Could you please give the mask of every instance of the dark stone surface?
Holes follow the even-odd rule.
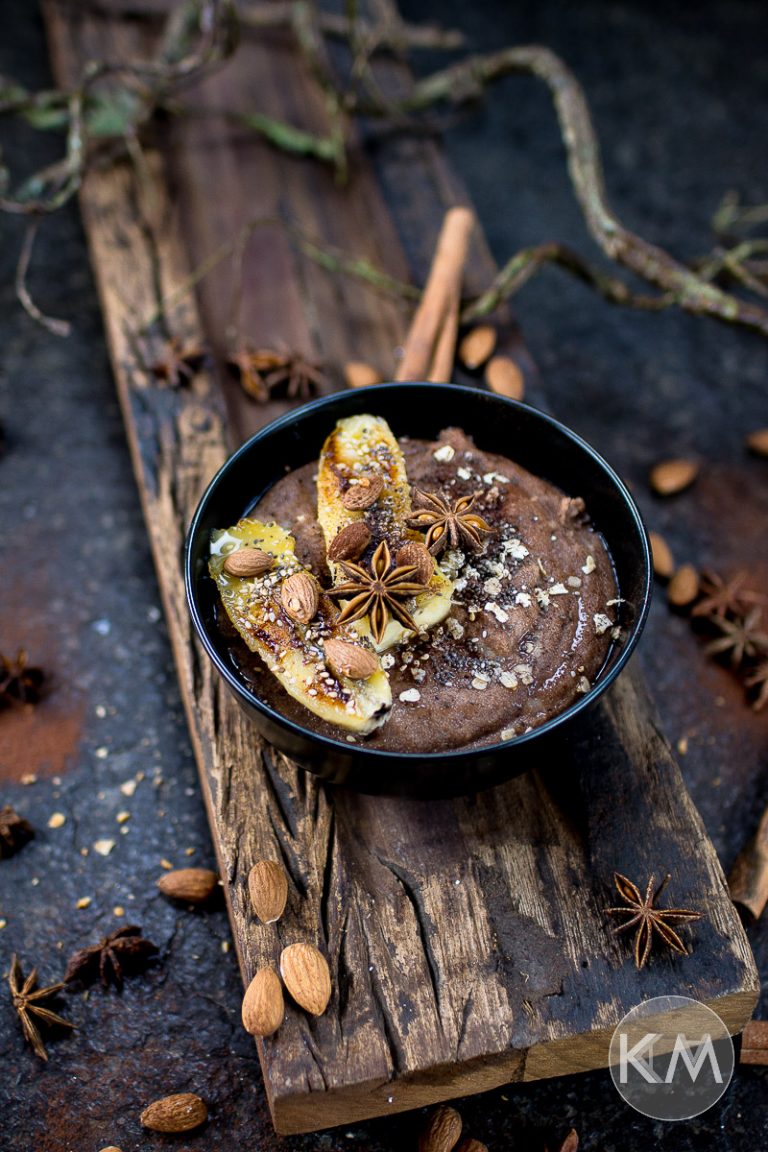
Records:
[[[3,552],[0,651],[23,647],[51,672],[50,695],[33,716],[0,715],[0,778],[34,771],[37,784],[5,783],[1,796],[35,824],[38,837],[2,868],[0,965],[5,972],[14,949],[48,981],[61,977],[69,953],[125,922],[139,923],[161,949],[160,962],[119,994],[98,988],[60,1000],[79,1032],[50,1042],[50,1064],[42,1065],[24,1046],[4,992],[0,994],[0,1145],[9,1152],[89,1152],[114,1143],[127,1152],[149,1149],[404,1149],[416,1147],[417,1114],[302,1138],[279,1140],[272,1133],[254,1049],[238,1023],[241,989],[223,908],[192,912],[170,906],[154,889],[161,862],[212,864],[212,852],[106,352],[82,231],[72,206],[44,225],[31,281],[40,305],[75,324],[69,341],[49,337],[19,310],[11,286],[21,235],[19,222],[0,215],[0,417],[8,438],[0,466],[0,528]],[[758,338],[676,313],[651,317],[613,309],[558,272],[549,270],[524,290],[514,305],[556,413],[594,443],[631,482],[652,526],[664,531],[678,556],[728,572],[743,566],[764,582],[768,569],[764,528],[768,502],[765,463],[745,456],[743,434],[764,423],[768,346]],[[736,188],[746,203],[768,201],[763,114],[768,93],[764,6],[759,3],[644,4],[530,4],[413,0],[405,11],[465,27],[477,49],[537,39],[562,52],[586,86],[602,142],[611,202],[627,224],[686,258],[710,247],[709,220],[725,190]],[[685,619],[671,615],[658,596],[641,653],[670,739],[689,738],[682,768],[726,869],[768,800],[764,716],[752,715],[732,674],[706,660]],[[766,1070],[740,1069],[722,1103],[693,1122],[657,1125],[625,1107],[603,1072],[506,1089],[459,1103],[468,1130],[494,1150],[551,1148],[573,1124],[587,1150],[634,1152],[644,1147],[751,1152],[768,1142]],[[557,129],[546,92],[531,79],[508,79],[477,110],[452,115],[447,148],[466,180],[498,260],[535,240],[559,238],[593,254],[568,186]],[[5,0],[0,70],[38,87],[49,82],[41,23],[29,0]],[[151,1098],[183,1089],[198,1091],[212,1107],[207,1128],[182,1140],[142,1134],[137,1113]],[[693,452],[706,464],[702,480],[688,495],[662,504],[649,496],[645,475],[654,459]],[[3,157],[13,170],[33,170],[56,156],[59,141],[2,125]],[[761,970],[768,971],[768,929],[761,924],[749,932]],[[101,837],[117,841],[107,858],[91,848]],[[46,827],[53,811],[68,817],[60,830]],[[120,789],[143,772],[132,796]]]

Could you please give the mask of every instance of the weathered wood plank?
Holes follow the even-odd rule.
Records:
[[[184,531],[202,488],[229,449],[282,406],[255,407],[212,371],[201,371],[187,389],[171,390],[140,369],[130,328],[156,308],[156,283],[169,299],[199,261],[255,216],[289,216],[326,241],[368,256],[397,276],[422,271],[446,206],[463,196],[434,145],[397,140],[379,150],[378,172],[361,156],[347,190],[313,165],[284,157],[205,118],[176,127],[161,150],[148,152],[143,180],[128,163],[89,176],[81,200],[114,367],[244,979],[298,938],[315,941],[329,958],[335,986],[330,1010],[317,1021],[290,1010],[278,1035],[259,1045],[266,1087],[278,1131],[303,1131],[409,1108],[504,1083],[605,1065],[610,1030],[637,1000],[662,992],[694,995],[712,1004],[735,1032],[750,1015],[758,991],[753,962],[713,851],[637,677],[630,671],[553,765],[479,796],[427,804],[327,790],[256,739],[192,638],[184,602],[180,562]],[[241,327],[255,345],[279,339],[323,358],[336,377],[345,359],[362,357],[387,368],[406,325],[402,310],[353,285],[333,280],[295,253],[283,228],[257,229],[247,249]],[[673,898],[707,912],[692,932],[694,954],[684,959],[661,956],[636,974],[624,943],[610,935],[601,909],[613,900],[609,884],[615,868],[643,881],[650,871],[674,871]],[[323,116],[318,93],[284,35],[247,40],[232,63],[194,92],[194,100],[219,106],[242,100],[295,121]],[[140,55],[152,46],[148,31],[49,0],[46,9],[58,78],[71,82],[84,58]],[[231,339],[232,267],[222,263],[167,319],[173,332],[225,352]],[[253,861],[264,856],[283,860],[292,882],[287,913],[277,925],[258,928],[248,910],[245,880]],[[481,280],[492,270],[480,236],[471,266]],[[502,337],[523,356],[512,324]]]

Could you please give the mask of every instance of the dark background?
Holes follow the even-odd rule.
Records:
[[[272,1134],[254,1047],[238,1022],[241,987],[223,909],[191,913],[171,907],[154,890],[162,857],[179,866],[214,862],[102,332],[100,316],[77,212],[72,205],[44,225],[30,283],[43,307],[74,322],[66,341],[49,336],[26,317],[14,300],[13,272],[21,240],[20,223],[0,214],[0,416],[7,440],[0,464],[0,650],[10,654],[22,645],[51,672],[51,694],[33,717],[0,714],[0,802],[12,802],[39,830],[34,842],[0,868],[0,966],[5,973],[13,950],[47,982],[59,978],[71,951],[126,922],[139,923],[160,948],[162,963],[123,991],[64,997],[62,1010],[80,1027],[74,1037],[51,1041],[48,1066],[26,1050],[7,1000],[0,1005],[0,1148],[9,1152],[91,1152],[113,1143],[127,1151],[151,1149],[415,1149],[418,1114],[312,1136],[279,1140]],[[643,315],[614,308],[552,269],[524,288],[514,307],[557,416],[588,438],[630,482],[650,524],[666,534],[677,557],[727,573],[743,567],[766,585],[767,464],[745,455],[743,434],[767,423],[768,342],[749,334],[681,314]],[[403,13],[464,28],[476,50],[538,40],[564,55],[586,88],[603,148],[609,198],[623,222],[687,260],[712,246],[711,218],[726,190],[736,189],[746,205],[768,201],[765,142],[768,99],[767,21],[763,3],[499,3],[413,0]],[[640,651],[669,739],[688,739],[682,769],[726,870],[767,802],[766,717],[752,714],[733,675],[703,657],[701,639],[667,607],[659,594]],[[768,1143],[767,1070],[742,1067],[722,1102],[697,1120],[674,1125],[650,1122],[622,1105],[605,1072],[509,1088],[458,1103],[467,1129],[493,1151],[550,1149],[575,1125],[587,1150],[634,1152],[644,1148],[755,1151]],[[534,80],[510,77],[482,105],[448,116],[447,150],[467,183],[497,260],[530,243],[558,238],[597,258],[572,196],[549,94]],[[2,0],[0,69],[35,87],[50,83],[42,23],[31,0]],[[197,1090],[212,1107],[208,1127],[187,1139],[143,1135],[137,1112],[156,1095]],[[691,493],[662,504],[648,494],[647,467],[661,457],[692,454],[703,462],[703,476]],[[3,151],[13,170],[32,170],[58,156],[59,141],[2,124]],[[768,928],[759,924],[749,932],[761,971],[768,972]],[[79,853],[103,836],[117,841],[109,857]],[[21,772],[38,773],[32,786],[9,781]],[[46,827],[55,810],[68,818],[58,831]],[[119,787],[144,772],[132,797]]]

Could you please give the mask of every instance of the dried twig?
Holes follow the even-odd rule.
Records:
[[[567,153],[569,171],[573,188],[590,232],[605,254],[663,292],[668,303],[674,303],[689,312],[741,325],[768,336],[768,311],[722,291],[657,247],[624,227],[607,205],[599,148],[585,96],[575,77],[560,58],[544,46],[535,45],[503,49],[495,53],[467,58],[418,82],[402,105],[403,111],[419,111],[442,101],[456,101],[478,93],[487,85],[509,74],[532,74],[543,80],[551,91]]]
[[[352,19],[348,16],[330,12],[318,11],[317,16],[318,27],[324,35],[348,42],[355,37],[371,41],[374,46],[371,52],[393,52],[402,54],[412,49],[453,50],[461,48],[466,43],[463,35],[459,30],[445,29],[432,24],[417,25],[400,22],[396,25],[383,21],[373,23],[357,15]],[[269,3],[258,2],[245,4],[240,11],[240,19],[243,26],[260,30],[288,25],[293,21],[296,4],[293,0],[277,0]]]
[[[27,275],[35,239],[40,222],[38,218],[33,218],[26,226],[22,248],[17,266],[15,280],[15,289],[17,297],[25,310],[33,319],[55,335],[65,337],[69,335],[71,328],[69,322],[51,317],[43,313],[34,302],[30,294],[27,284]]]

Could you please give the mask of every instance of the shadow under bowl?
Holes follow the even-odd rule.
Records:
[[[262,429],[230,457],[215,476],[201,500],[190,526],[185,549],[185,577],[188,603],[194,626],[212,661],[261,737],[325,781],[370,793],[434,797],[470,793],[501,783],[557,755],[558,745],[584,728],[584,717],[615,680],[628,661],[645,623],[651,595],[651,563],[647,534],[634,501],[614,471],[588,444],[553,418],[529,406],[484,391],[452,385],[411,383],[382,385],[334,394],[292,411]],[[601,533],[613,560],[621,604],[622,640],[614,644],[591,690],[546,723],[510,741],[448,752],[417,754],[382,751],[317,734],[284,717],[257,697],[239,674],[229,653],[230,640],[221,633],[214,616],[218,593],[207,567],[211,532],[235,523],[287,472],[317,459],[324,440],[340,418],[369,412],[387,419],[396,437],[435,439],[442,429],[457,425],[472,437],[480,449],[505,456],[573,496],[583,497],[593,526]]]

